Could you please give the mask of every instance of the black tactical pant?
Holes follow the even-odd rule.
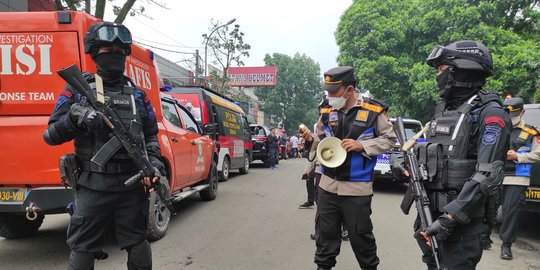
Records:
[[[517,233],[519,211],[525,203],[525,192],[528,186],[510,185],[503,185],[501,195],[501,199],[503,219],[501,226],[499,230],[500,239],[504,242],[512,243],[516,241]]]
[[[76,190],[75,201],[75,211],[71,218],[68,230],[67,243],[72,251],[86,253],[99,253],[102,249],[103,236],[111,224],[113,223],[118,243],[121,249],[124,249],[139,243],[145,240],[147,224],[149,203],[146,193],[143,187],[121,192],[105,192],[93,190],[82,186],[80,189]]]
[[[314,181],[315,183],[315,173],[310,173],[308,179],[304,180],[306,181],[307,199],[307,202],[312,203],[314,203],[315,199],[315,191],[316,187]]]
[[[484,230],[481,218],[476,218],[471,220],[468,224],[462,225],[457,225],[454,230],[450,235],[447,240],[442,241],[438,240],[439,246],[439,253],[443,269],[454,270],[474,270],[481,259],[483,250],[481,242],[482,234]],[[436,269],[436,265],[432,253],[431,248],[426,243],[424,237],[418,236],[417,241],[423,253],[422,259],[424,263],[426,263],[429,269]],[[414,226],[416,232],[419,228],[420,221],[417,216]],[[434,219],[440,215],[434,215]]]
[[[353,251],[359,264],[362,269],[376,269],[379,263],[379,259],[376,254],[376,247],[375,238],[372,232],[373,226],[370,218],[371,212],[371,204],[372,196],[339,196],[319,188],[319,194],[316,218],[316,250],[314,262],[320,267],[325,268],[331,268],[335,266],[336,262],[336,257],[340,254],[342,223],[346,226]]]

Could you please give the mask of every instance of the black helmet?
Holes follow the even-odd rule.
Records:
[[[117,44],[121,46],[125,51],[126,55],[130,55],[131,51],[132,38],[129,30],[123,25],[115,23],[107,22],[99,22],[92,25],[85,34],[84,41],[85,54],[95,54],[100,46],[106,45]]]
[[[466,70],[474,70],[483,71],[487,78],[493,74],[493,63],[491,55],[488,48],[480,42],[467,40],[465,41],[460,41],[452,43],[444,47],[440,46],[436,46],[428,57],[426,63],[431,67],[436,68],[443,64],[452,65],[459,69]]]

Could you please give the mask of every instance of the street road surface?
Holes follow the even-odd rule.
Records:
[[[203,202],[196,195],[176,205],[179,214],[172,219],[166,237],[152,244],[154,269],[223,270],[288,269],[300,270],[317,268],[313,261],[315,242],[308,237],[313,232],[315,209],[298,209],[298,205],[306,201],[305,182],[299,179],[306,159],[290,159],[280,162],[278,170],[270,170],[256,163],[248,175],[233,175],[228,182],[220,183],[218,195],[215,201]],[[393,185],[376,185],[373,201],[373,222],[380,260],[379,269],[406,270],[427,269],[421,262],[421,255],[412,235],[412,226],[414,215],[404,216],[398,207],[405,187]],[[7,240],[0,238],[0,268],[4,270],[13,269],[66,269],[69,250],[64,242],[69,216],[63,215],[46,216],[43,226],[34,237],[18,240]],[[530,215],[525,231],[520,232],[520,236],[526,235],[528,239],[520,238],[513,248],[515,260],[505,261],[499,259],[500,243],[497,233],[492,236],[495,242],[493,248],[485,252],[477,270],[540,270],[540,217]],[[112,231],[105,241],[105,248],[110,254],[108,260],[96,262],[96,269],[126,269],[127,254],[116,246]],[[359,269],[349,243],[343,242],[336,269]]]

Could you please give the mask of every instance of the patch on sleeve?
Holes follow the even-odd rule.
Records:
[[[370,111],[361,110],[360,109],[357,113],[356,119],[357,121],[366,122],[368,118],[369,112]]]
[[[61,92],[60,96],[64,96],[68,98],[69,99],[71,99],[73,95],[73,93],[65,89]]]
[[[62,93],[57,100],[56,103],[54,110],[54,112],[58,111],[59,108],[63,105],[70,100],[67,96],[64,95],[64,93]]]
[[[486,126],[482,137],[482,144],[487,145],[494,145],[501,134],[502,129],[503,128],[497,125],[490,125]]]
[[[504,120],[499,116],[491,116],[484,119],[484,123],[487,125],[494,124],[498,125],[502,128],[504,128],[506,124]]]

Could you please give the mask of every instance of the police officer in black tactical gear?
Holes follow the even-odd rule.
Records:
[[[152,269],[151,247],[146,239],[147,217],[149,204],[146,186],[150,186],[150,180],[147,176],[140,184],[125,187],[124,182],[139,171],[136,165],[132,162],[124,148],[119,149],[101,168],[90,161],[109,139],[110,130],[104,123],[103,116],[87,105],[83,97],[67,85],[60,95],[48,123],[48,127],[44,134],[44,140],[50,145],[59,145],[74,139],[75,154],[81,170],[77,183],[71,185],[75,190],[75,210],[71,218],[68,230],[67,243],[71,250],[68,269],[93,269],[95,259],[103,259],[107,256],[102,249],[103,236],[111,223],[115,225],[116,237],[121,248],[126,250],[128,254],[127,269]],[[103,93],[105,97],[105,104],[114,108],[130,131],[140,147],[146,150],[149,161],[162,174],[164,166],[160,158],[160,149],[157,137],[158,129],[154,111],[143,90],[139,89],[129,78],[124,76],[126,58],[131,52],[131,34],[125,26],[108,22],[99,22],[89,28],[84,38],[85,53],[90,54],[97,67],[97,75],[85,73],[85,77],[92,87],[95,94]],[[156,182],[160,176],[158,175],[151,180]]]
[[[524,103],[522,98],[517,97],[505,100],[503,104],[511,119],[513,126],[510,142],[510,150],[506,153],[505,176],[501,192],[501,197],[502,223],[499,230],[499,235],[502,242],[500,258],[507,260],[513,260],[513,255],[511,249],[512,243],[516,241],[518,225],[518,219],[519,211],[525,203],[525,193],[530,183],[530,177],[532,164],[540,161],[540,135],[537,129],[533,126],[526,124],[522,119],[524,111]]]
[[[441,100],[437,106],[426,135],[427,143],[419,143],[416,147],[420,163],[427,168],[429,180],[424,183],[430,199],[432,214],[436,219],[420,236],[418,242],[424,254],[423,259],[430,269],[437,269],[428,244],[428,236],[435,236],[439,241],[439,251],[443,267],[447,269],[475,269],[482,256],[481,234],[485,231],[481,220],[484,218],[488,199],[498,191],[504,177],[503,168],[510,137],[511,121],[504,111],[497,93],[481,90],[487,77],[493,75],[493,64],[490,52],[482,43],[474,41],[457,41],[445,47],[435,46],[426,63],[437,70],[436,79]],[[415,223],[415,232],[420,229],[418,217]]]

